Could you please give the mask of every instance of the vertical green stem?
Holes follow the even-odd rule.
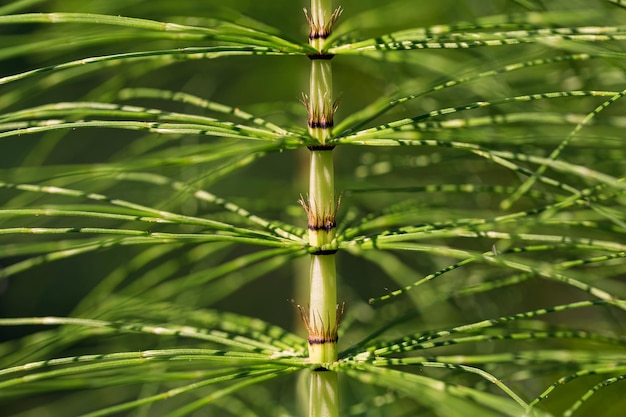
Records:
[[[310,28],[309,37],[310,43],[319,53],[308,55],[311,60],[310,93],[304,100],[309,115],[308,122],[309,133],[317,144],[310,146],[310,170],[309,191],[307,201],[301,201],[308,218],[309,242],[313,249],[310,267],[310,301],[308,314],[303,311],[303,317],[309,333],[309,361],[320,366],[311,373],[309,408],[309,417],[339,417],[337,377],[335,372],[327,371],[322,364],[337,362],[337,332],[341,316],[337,302],[337,284],[334,242],[336,230],[336,213],[338,206],[335,197],[333,150],[334,146],[327,144],[331,134],[336,106],[333,99],[331,55],[325,54],[324,45],[341,10],[332,11],[332,0],[311,0],[311,10],[307,17]]]
[[[335,200],[334,181],[334,164],[332,154],[333,146],[327,144],[333,125],[335,106],[333,101],[331,56],[324,53],[323,48],[325,40],[330,34],[341,9],[331,12],[331,0],[311,0],[311,14],[306,16],[311,29],[309,34],[310,44],[320,52],[308,56],[311,60],[310,95],[304,100],[309,114],[308,122],[309,132],[317,144],[310,146],[310,176],[308,197],[306,201],[301,201],[308,217],[309,243],[314,249],[311,259],[310,278],[310,301],[308,314],[304,314],[309,334],[309,358],[312,363],[329,363],[337,360],[337,330],[339,322],[337,303],[337,293],[335,259],[332,244],[335,237],[337,204]]]
[[[325,41],[332,29],[332,25],[337,17],[337,13],[332,11],[332,0],[311,0],[311,5],[310,16],[306,16],[309,22],[310,29],[309,37],[310,41],[310,45],[319,51],[323,51]]]
[[[337,360],[337,329],[339,324],[337,314],[337,293],[335,255],[334,249],[325,249],[332,243],[335,236],[336,223],[335,218],[337,208],[334,195],[334,170],[332,154],[332,148],[319,147],[319,150],[311,148],[310,155],[311,160],[310,171],[309,196],[308,203],[304,205],[308,216],[309,243],[318,250],[311,255],[310,274],[310,298],[307,325],[309,332],[309,360],[314,363],[329,363]]]

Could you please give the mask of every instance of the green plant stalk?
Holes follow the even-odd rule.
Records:
[[[310,164],[309,195],[306,210],[309,220],[309,241],[310,245],[319,248],[330,244],[335,237],[335,216],[337,209],[334,193],[334,165],[332,151],[329,147],[322,150],[310,150]]]
[[[314,417],[339,417],[337,373],[329,371],[327,372],[312,372],[311,377],[309,411],[309,416]]]
[[[317,144],[310,146],[310,166],[309,189],[307,201],[301,201],[308,218],[309,243],[313,249],[310,267],[310,300],[308,313],[302,313],[309,335],[309,361],[313,364],[319,364],[311,374],[310,380],[309,417],[339,417],[337,376],[335,372],[328,371],[323,365],[337,361],[338,356],[337,343],[338,339],[337,332],[341,315],[337,303],[337,283],[334,242],[336,231],[336,215],[338,204],[335,200],[333,147],[326,144],[330,137],[336,105],[333,101],[331,55],[324,54],[324,44],[340,11],[331,12],[331,0],[311,0],[311,14],[306,16],[310,26],[309,38],[310,43],[319,53],[311,56],[310,94],[304,101],[309,115],[308,122],[309,134]]]
[[[332,8],[332,0],[311,0],[311,6],[310,15],[307,16],[311,30],[309,35],[310,45],[319,51],[323,51],[325,40],[332,28],[332,24],[336,17],[333,17]]]
[[[310,27],[309,36],[310,44],[318,50],[318,54],[311,54],[310,95],[304,97],[304,103],[307,109],[309,133],[316,143],[308,147],[310,151],[310,165],[309,192],[306,201],[302,198],[301,203],[308,217],[309,243],[312,248],[310,275],[310,300],[308,312],[301,312],[309,334],[309,360],[313,363],[329,363],[337,360],[337,330],[338,326],[336,284],[335,249],[331,246],[335,237],[337,204],[335,200],[334,183],[334,164],[332,154],[334,146],[326,144],[331,135],[335,105],[333,101],[331,55],[324,54],[323,47],[325,40],[330,34],[340,11],[331,12],[331,0],[311,0],[311,15],[307,12],[306,16]]]
[[[309,133],[317,143],[309,147],[310,153],[310,170],[309,191],[307,201],[301,201],[308,218],[309,243],[313,249],[310,272],[310,301],[308,314],[302,313],[309,333],[309,360],[313,363],[329,363],[337,360],[337,330],[338,324],[337,309],[335,251],[331,246],[335,236],[337,206],[334,189],[334,164],[332,154],[333,147],[326,144],[331,135],[335,106],[333,102],[331,56],[325,55],[322,48],[326,38],[330,33],[339,12],[331,12],[331,0],[311,0],[311,15],[307,14],[310,29],[309,36],[310,44],[319,50],[318,54],[311,55],[310,96],[304,98],[309,117],[308,122]]]
[[[332,97],[332,68],[330,59],[314,59],[311,61],[310,92],[310,96],[308,104],[309,120],[309,134],[321,145],[325,145],[327,140],[330,136],[330,129],[333,125],[333,118],[335,107]]]

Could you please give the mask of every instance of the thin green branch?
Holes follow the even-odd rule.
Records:
[[[372,120],[388,112],[397,106],[428,94],[482,79],[534,67],[547,65],[564,62],[570,62],[583,61],[600,58],[603,55],[579,54],[572,54],[546,58],[538,59],[515,63],[506,65],[502,67],[485,71],[477,74],[472,74],[445,82],[426,89],[419,92],[392,99],[385,97],[346,118],[341,124],[336,127],[334,136],[338,137],[345,136],[353,132]],[[505,117],[509,115],[501,115]]]
[[[189,104],[199,108],[233,116],[251,122],[277,134],[281,136],[286,136],[294,133],[267,121],[259,117],[246,112],[238,108],[232,107],[201,98],[187,93],[155,89],[143,88],[127,88],[119,91],[118,96],[123,100],[127,100],[141,98],[154,98]]]
[[[245,137],[271,140],[277,138],[277,133],[264,129],[224,121],[199,115],[170,112],[158,109],[116,104],[93,102],[74,102],[66,103],[60,102],[21,110],[11,113],[6,113],[0,116],[0,123],[4,123],[25,120],[32,125],[39,123],[42,127],[52,123],[62,124],[61,120],[68,120],[64,123],[73,123],[68,118],[75,117],[92,118],[114,118],[121,122],[135,119],[139,122],[146,122],[153,120],[158,123],[154,127],[162,125],[183,126],[187,124],[191,126],[205,126],[207,130],[213,130],[216,135],[230,136],[234,134],[238,137]],[[17,134],[25,134],[28,130],[21,129]],[[103,119],[103,123],[114,120]],[[291,134],[284,131],[284,137]]]
[[[334,368],[355,378],[366,384],[380,385],[399,391],[443,415],[479,415],[487,417],[503,416],[518,417],[524,409],[516,402],[485,392],[476,390],[468,387],[445,382],[420,375],[378,367],[363,363],[356,366],[342,366],[338,364]]]
[[[415,365],[426,368],[436,368],[456,370],[477,375],[494,385],[516,402],[516,403],[525,408],[528,408],[528,404],[517,394],[509,387],[493,375],[486,371],[479,368],[474,367],[461,364],[427,361],[422,361],[418,362],[411,360],[411,365]],[[402,359],[396,360],[384,358],[386,359],[373,359],[370,363],[375,366],[385,366],[409,365],[409,361],[403,361]]]
[[[291,373],[298,370],[298,368],[287,368],[283,369],[274,369],[253,371],[249,371],[247,374],[243,373],[236,375],[239,378],[247,377],[247,379],[241,382],[233,384],[225,388],[215,391],[204,397],[190,403],[178,409],[171,413],[167,414],[167,417],[182,417],[188,415],[206,405],[219,399],[230,395],[237,391],[246,387],[258,384],[277,377]]]
[[[396,32],[365,40],[346,43],[329,48],[327,52],[335,54],[360,54],[369,52],[426,49],[467,49],[471,48],[526,44],[530,43],[557,44],[564,41],[599,42],[617,41],[626,39],[626,29],[622,27],[610,27],[588,26],[584,27],[545,28],[533,30],[522,30],[498,32],[466,33],[444,33],[440,35],[433,33],[426,34],[423,29],[412,29]]]
[[[200,340],[245,351],[265,354],[266,361],[269,355],[280,354],[281,350],[276,346],[240,335],[227,332],[222,330],[202,329],[189,326],[156,326],[143,323],[125,323],[91,319],[56,317],[32,317],[30,318],[14,318],[0,319],[0,326],[42,325],[47,326],[70,325],[101,329],[107,333],[114,332],[151,334],[161,336],[173,336]]]
[[[611,385],[626,380],[626,374],[622,374],[615,377],[609,378],[595,385],[584,394],[569,408],[563,413],[563,417],[571,417],[585,402],[589,400],[591,396],[595,395],[598,391]],[[592,374],[597,374],[610,373],[612,369],[598,369]],[[626,372],[626,365],[621,367],[613,370],[613,372]]]
[[[342,352],[339,357],[348,358],[364,359],[401,352],[424,349],[453,344],[457,343],[452,338],[438,342],[432,340],[443,338],[460,333],[474,333],[503,324],[520,320],[534,319],[546,315],[570,310],[600,306],[607,306],[609,302],[602,300],[576,302],[548,307],[487,320],[483,320],[447,329],[425,332],[404,336],[398,339],[387,342],[374,341],[366,344],[359,343]],[[585,332],[571,332],[566,335],[570,337],[591,338],[614,344],[623,344],[623,342],[617,339],[604,338],[597,334]],[[516,336],[509,337],[506,333],[499,335],[477,335],[486,338],[476,339],[463,339],[464,342],[495,340],[509,338],[515,338]],[[557,333],[543,332],[543,337],[559,337]],[[363,340],[368,341],[372,339],[368,337]],[[390,326],[384,326],[385,331]]]
[[[95,201],[131,210],[137,213],[140,218],[147,214],[168,221],[184,224],[200,226],[224,232],[229,232],[233,234],[232,237],[246,237],[269,238],[271,235],[264,232],[241,228],[225,223],[203,218],[183,215],[163,210],[155,209],[151,207],[119,199],[111,198],[105,195],[97,193],[91,193],[83,191],[53,186],[43,186],[31,184],[19,184],[0,182],[0,188],[23,191],[70,197]],[[203,196],[212,196],[208,193],[197,191]],[[190,238],[197,237],[201,239],[201,235],[189,235]]]
[[[522,95],[492,100],[478,101],[459,106],[443,108],[420,115],[408,118],[401,119],[378,126],[359,131],[343,136],[338,136],[332,139],[331,143],[352,143],[358,140],[384,137],[396,132],[407,130],[412,131],[416,131],[416,123],[427,119],[470,110],[513,103],[536,101],[572,97],[614,97],[621,93],[614,91],[595,91],[573,90],[571,91],[561,91]]]
[[[48,72],[64,70],[79,67],[84,65],[99,64],[115,61],[125,61],[153,59],[157,58],[172,59],[213,59],[226,56],[276,55],[288,55],[291,53],[280,52],[271,48],[261,47],[230,46],[228,47],[191,47],[150,51],[133,52],[91,57],[75,60],[60,64],[43,67],[13,75],[0,77],[0,85],[8,84],[17,81],[25,79]]]
[[[78,23],[94,25],[106,25],[117,26],[142,30],[188,34],[201,34],[207,39],[250,46],[269,47],[273,48],[277,51],[281,50],[287,53],[299,53],[303,54],[311,51],[307,45],[294,43],[276,35],[272,34],[250,27],[241,26],[230,22],[226,22],[213,19],[214,27],[208,27],[194,26],[136,18],[111,15],[80,13],[60,13],[40,13],[0,16],[0,25],[11,24],[46,23],[50,24],[71,23]]]
[[[0,7],[0,15],[7,15],[26,8],[45,2],[47,0],[18,0],[9,3]]]
[[[528,176],[533,175],[532,171],[518,166],[511,161],[522,161],[546,165],[558,171],[573,174],[583,179],[591,179],[618,189],[626,189],[626,183],[624,179],[608,175],[588,167],[561,161],[520,153],[504,151],[489,150],[475,144],[468,143],[433,140],[387,139],[355,138],[346,143],[364,146],[430,146],[466,150],[521,174]],[[581,191],[569,185],[541,175],[537,180],[579,196]],[[340,138],[336,143],[344,143]]]
[[[557,388],[579,378],[592,375],[614,374],[620,372],[626,372],[626,365],[617,363],[609,366],[601,367],[593,367],[593,369],[585,369],[569,375],[560,378],[528,404],[528,411],[532,410],[537,404],[546,399]],[[587,400],[600,389],[617,382],[626,379],[626,374],[611,378],[606,379],[589,390],[581,397],[567,410],[563,414],[563,416],[569,417]]]
[[[599,114],[613,104],[626,95],[626,89],[620,93],[616,94],[606,101],[597,107],[582,120],[568,136],[560,143],[558,147],[553,150],[548,157],[548,160],[556,160],[562,152],[569,144],[580,132],[588,124]],[[548,165],[544,163],[538,167],[535,173],[530,177],[509,197],[502,201],[501,205],[503,209],[508,209],[518,199],[533,186],[536,181],[536,178],[542,175],[547,170]]]

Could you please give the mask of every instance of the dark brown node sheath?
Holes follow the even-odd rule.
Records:
[[[339,103],[339,99],[336,100],[330,108],[325,109],[322,111],[311,104],[308,96],[303,93],[301,101],[305,107],[308,114],[307,124],[310,129],[332,129],[334,126],[334,113],[337,111]]]
[[[318,325],[318,320],[314,320],[312,324],[309,318],[309,311],[300,305],[297,306],[301,316],[309,335],[307,340],[309,345],[321,345],[329,343],[338,343],[338,331],[345,309],[345,304],[336,304],[336,324],[330,328],[325,328],[323,321],[319,316],[319,321],[322,325]]]
[[[337,227],[336,217],[341,201],[341,194],[339,197],[333,211],[327,212],[319,212],[316,208],[316,203],[305,200],[301,194],[299,201],[307,216],[308,220],[308,229],[314,231],[323,231],[330,232]]]
[[[333,58],[334,56],[334,54],[321,53],[316,53],[314,54],[307,54],[307,57],[312,60],[329,60]]]
[[[308,343],[311,345],[320,344],[333,343],[337,343],[338,341],[338,336],[336,333],[335,335],[331,335],[329,339],[324,337],[320,338],[316,337],[308,337]]]
[[[335,145],[311,145],[306,147],[311,151],[332,151],[335,147]]]
[[[329,20],[325,22],[319,22],[313,17],[309,16],[308,12],[306,8],[304,10],[305,16],[310,28],[309,35],[309,40],[324,39],[329,37],[332,32],[333,27],[339,17],[344,10],[340,7],[332,13]]]

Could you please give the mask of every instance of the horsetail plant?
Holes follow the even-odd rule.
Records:
[[[325,53],[324,44],[327,37],[332,33],[332,29],[341,9],[330,12],[330,1],[312,1],[311,6],[311,17],[306,16],[310,27],[309,37],[310,43],[318,52],[308,55],[311,60],[310,97],[305,99],[308,115],[308,124],[309,134],[318,142],[308,147],[310,154],[310,175],[308,201],[301,201],[308,218],[309,242],[315,249],[311,257],[311,276],[309,316],[305,321],[309,334],[309,346],[310,360],[315,363],[333,362],[337,360],[337,332],[341,315],[338,316],[337,291],[335,257],[336,249],[332,248],[336,233],[336,215],[339,203],[335,200],[335,183],[334,164],[332,154],[333,146],[326,143],[330,137],[336,106],[333,102],[331,55]]]
[[[310,300],[308,316],[303,312],[304,321],[308,331],[309,361],[321,364],[337,362],[338,357],[338,330],[343,308],[339,308],[337,301],[337,278],[335,258],[336,250],[333,246],[336,235],[336,216],[339,204],[335,199],[335,182],[334,163],[332,153],[334,146],[327,143],[331,136],[331,130],[334,126],[334,116],[337,106],[333,99],[331,54],[326,53],[325,46],[326,39],[331,35],[334,24],[341,13],[340,7],[331,13],[331,0],[311,0],[311,16],[305,11],[310,28],[309,35],[309,43],[317,52],[307,55],[311,60],[310,85],[310,97],[305,96],[304,101],[308,115],[308,130],[311,137],[315,139],[316,144],[308,146],[310,153],[310,175],[308,201],[300,200],[308,219],[309,243],[315,248],[311,255],[310,278]],[[321,416],[339,417],[339,398],[337,377],[335,373],[329,373],[326,367],[320,366],[311,374],[309,401],[309,415],[313,417]]]
[[[0,7],[0,408],[6,416],[351,416],[483,416],[490,417],[623,416],[626,363],[625,315],[626,199],[624,125],[626,6],[622,0],[480,1],[434,3],[314,0],[303,6],[286,2],[109,2],[98,4],[71,1],[15,0]],[[293,295],[293,268],[308,261],[308,295]],[[308,168],[308,191],[296,180],[303,164]],[[295,298],[297,310],[282,300]]]

